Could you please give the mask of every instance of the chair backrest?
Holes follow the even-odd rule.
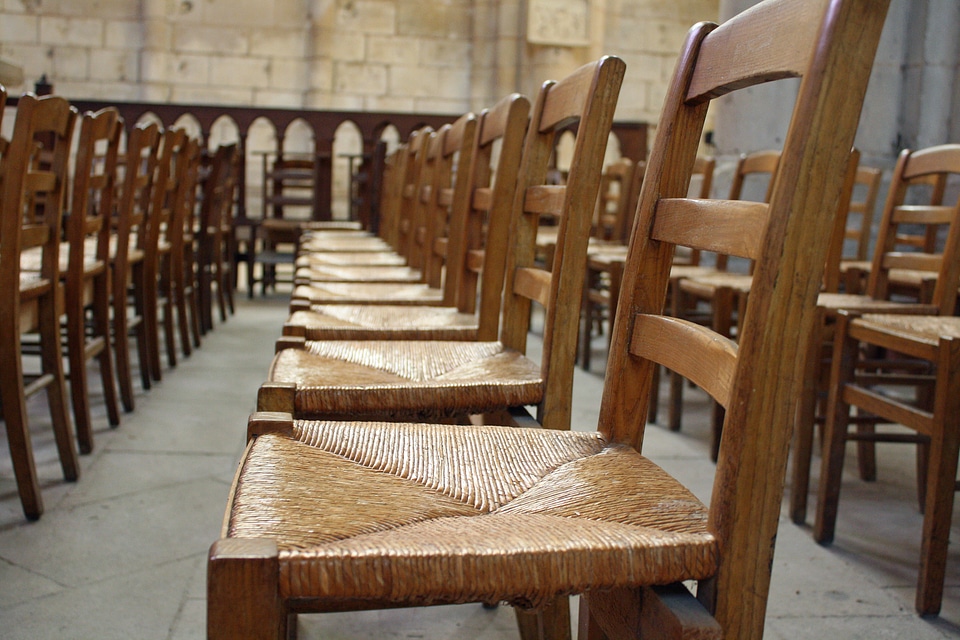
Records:
[[[403,143],[385,158],[384,173],[381,185],[379,216],[377,224],[380,237],[395,250],[399,249],[400,231],[400,205],[403,175],[407,152],[407,144]]]
[[[0,225],[0,289],[13,294],[0,305],[0,313],[16,322],[19,312],[20,268],[21,253],[31,249],[41,252],[40,275],[48,287],[55,287],[59,277],[59,256],[61,225],[68,179],[68,166],[77,111],[62,97],[54,96],[37,97],[26,93],[19,99],[12,137],[0,166],[0,187],[2,191]]]
[[[642,443],[646,410],[655,364],[662,364],[704,387],[726,410],[708,525],[719,544],[720,567],[714,579],[699,582],[697,594],[732,639],[761,637],[788,450],[805,352],[812,329],[829,234],[887,4],[876,0],[768,0],[752,7],[721,26],[701,22],[689,32],[669,88],[648,165],[625,269],[602,399],[599,428],[608,439],[639,448]],[[797,76],[802,78],[769,203],[686,198],[710,99],[760,83]],[[745,318],[736,344],[705,327],[663,315],[675,245],[734,255],[757,262]]]
[[[846,238],[850,235],[847,225],[848,216],[855,205],[863,205],[862,200],[854,204],[853,197],[861,174],[858,170],[860,155],[859,149],[853,148],[850,154],[844,176],[843,186],[836,206],[837,210],[828,248],[823,278],[823,291],[828,292],[838,292],[841,273],[841,263]]]
[[[545,310],[541,372],[546,385],[537,418],[546,428],[569,429],[570,404],[587,245],[594,207],[598,192],[604,154],[625,66],[620,58],[606,57],[582,67],[559,82],[548,81],[543,84],[533,108],[525,142],[513,204],[512,241],[508,253],[500,340],[507,347],[525,353],[532,301],[537,301]],[[547,185],[549,162],[558,130],[575,122],[579,125],[566,185]],[[536,236],[540,215],[553,215],[560,221],[552,269],[548,271],[536,265]]]
[[[185,239],[191,239],[195,236],[198,217],[197,213],[198,191],[202,161],[202,149],[199,141],[190,137],[186,142],[183,154],[184,166],[180,185],[177,192],[176,207],[179,212],[178,216],[181,221]],[[185,248],[185,251],[190,251],[190,248]]]
[[[150,236],[147,244],[148,261],[156,261],[158,254],[158,245],[162,242],[173,244],[176,236],[182,233],[182,229],[176,229],[173,223],[177,194],[182,166],[181,157],[187,138],[186,131],[179,129],[167,129],[162,136],[152,196],[152,202],[148,212],[148,227]]]
[[[5,110],[7,95],[7,91],[4,85],[0,84],[0,125],[2,125],[3,117]],[[0,136],[0,159],[5,153],[9,141]]]
[[[739,158],[733,175],[728,200],[742,200],[744,195],[744,187],[757,180],[764,180],[766,184],[762,200],[756,200],[762,202],[769,202],[773,187],[773,179],[780,157],[780,151],[774,150],[764,150],[742,155]],[[726,270],[728,266],[728,255],[719,253],[716,257],[716,267],[720,270]],[[748,195],[756,196],[756,192]]]
[[[603,174],[594,215],[594,236],[599,239],[625,243],[627,239],[624,232],[629,230],[623,221],[636,210],[636,200],[630,203],[631,195],[639,196],[639,189],[633,191],[634,178],[638,167],[630,158],[621,157],[606,168]]]
[[[867,260],[870,239],[877,199],[879,194],[883,172],[876,167],[858,166],[855,179],[855,190],[850,202],[847,223],[845,227],[845,238],[855,241],[856,250],[850,258],[862,261]],[[857,218],[851,222],[849,214],[853,214]]]
[[[463,247],[460,241],[451,242],[451,232],[462,227],[468,211],[469,179],[472,174],[476,144],[477,116],[469,111],[451,124],[444,124],[431,139],[423,169],[425,178],[421,190],[422,203],[423,235],[421,245],[424,279],[432,287],[444,289],[443,306],[455,306],[457,297],[457,275],[461,270],[456,263],[463,260]]]
[[[431,137],[436,134],[431,127],[424,127],[411,133],[408,140],[400,185],[399,202],[399,234],[397,251],[403,255],[411,267],[420,268],[421,264],[416,237],[422,224],[421,175]]]
[[[239,150],[235,143],[219,145],[213,156],[208,172],[203,180],[200,213],[200,242],[201,264],[208,268],[213,261],[223,259],[220,254],[223,238],[224,219],[229,219],[233,208]]]
[[[123,121],[116,108],[111,107],[92,113],[85,113],[81,120],[77,148],[69,216],[66,232],[69,249],[67,284],[67,294],[81,295],[85,258],[89,254],[89,244],[94,243],[96,260],[106,268],[109,262],[112,217],[115,205],[117,167],[120,141],[123,125]]]
[[[121,167],[122,179],[118,181],[121,186],[116,219],[116,243],[112,289],[115,301],[125,300],[129,265],[133,256],[129,253],[132,246],[139,252],[143,252],[147,243],[147,213],[151,204],[152,192],[156,171],[161,132],[157,123],[143,123],[135,126],[128,133],[124,158]],[[142,254],[135,259],[142,259]]]
[[[496,341],[499,328],[502,294],[512,222],[511,214],[530,106],[529,99],[519,94],[511,94],[498,101],[496,105],[481,112],[479,117],[477,147],[475,152],[473,174],[470,184],[468,215],[461,230],[452,230],[452,235],[457,235],[465,253],[457,286],[457,307],[461,312],[472,313],[477,311],[477,283],[480,279],[478,341]]]
[[[696,194],[696,198],[707,199],[711,197],[714,173],[716,166],[716,158],[705,156],[698,156],[694,164],[691,177],[691,184],[688,190],[688,194]],[[674,263],[695,266],[700,264],[701,253],[699,249],[686,247],[675,254]],[[626,235],[632,230],[636,212],[635,208],[629,217],[631,223]]]
[[[943,205],[943,193],[932,198],[935,204],[923,205],[905,204],[905,197],[909,188],[920,180],[932,180],[936,184],[945,184],[948,175],[960,173],[960,144],[947,144],[914,151],[904,150],[900,155],[892,177],[880,225],[866,292],[872,297],[883,300],[889,296],[890,273],[893,268],[928,273],[930,278],[936,280],[931,303],[943,314],[952,315],[957,296],[958,280],[960,276],[960,202]],[[915,251],[898,251],[901,225],[909,225],[918,237],[935,236],[936,230],[946,228],[946,237],[942,248],[918,246]],[[932,233],[916,233],[917,228],[934,229]]]

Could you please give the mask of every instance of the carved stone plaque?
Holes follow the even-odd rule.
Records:
[[[585,46],[589,44],[589,0],[528,0],[527,39],[529,43],[558,46]]]

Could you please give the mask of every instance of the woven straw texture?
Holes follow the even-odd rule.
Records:
[[[296,422],[293,439],[276,435],[260,436],[251,446],[239,479],[227,530],[230,537],[267,537],[277,540],[281,561],[280,590],[284,597],[373,600],[406,604],[508,600],[532,607],[560,594],[579,592],[589,587],[659,584],[711,576],[717,568],[717,542],[706,530],[707,510],[699,501],[663,471],[631,449],[604,443],[599,434],[525,429],[384,423]]]
[[[305,281],[314,282],[419,282],[422,276],[420,272],[404,266],[371,266],[349,265],[338,266],[322,265],[316,265],[306,268],[297,268],[296,277]]]
[[[934,345],[939,341],[940,337],[948,337],[960,339],[960,317],[950,316],[916,315],[904,314],[865,314],[858,321],[871,328],[889,331]]]
[[[722,272],[715,272],[704,276],[695,276],[681,281],[681,287],[684,291],[707,297],[712,295],[712,290],[721,287],[728,287],[738,292],[749,293],[752,283],[752,275]]]
[[[822,292],[818,295],[817,306],[828,310],[845,309],[865,311],[874,310],[879,313],[889,310],[903,309],[913,304],[886,300],[878,300],[865,295]]]
[[[292,298],[309,300],[313,304],[349,303],[378,304],[439,304],[443,299],[443,291],[420,283],[391,284],[387,283],[339,283],[338,282],[296,286]]]
[[[406,262],[405,258],[393,252],[354,252],[345,251],[341,252],[319,252],[303,254],[296,258],[296,267],[329,266],[404,266]]]
[[[283,349],[274,359],[270,373],[270,382],[296,383],[295,409],[299,417],[315,417],[337,415],[403,417],[407,419],[433,419],[539,403],[542,397],[543,383],[538,364],[496,342],[388,341],[308,341],[305,349]]]
[[[304,336],[310,340],[475,340],[478,332],[478,321],[475,315],[458,312],[455,308],[381,305],[345,305],[315,305],[308,311],[298,311],[293,313],[287,323],[302,327]]]
[[[336,232],[323,237],[315,238],[301,238],[300,251],[309,252],[332,252],[347,251],[351,252],[364,251],[382,252],[391,250],[390,246],[380,238],[344,235],[346,237],[337,237],[341,233],[347,234],[351,232]]]

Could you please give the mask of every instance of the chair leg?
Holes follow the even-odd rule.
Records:
[[[818,386],[817,379],[821,366],[822,341],[819,335],[810,340],[803,371],[803,385],[801,395],[797,403],[797,407],[792,450],[792,476],[790,506],[790,518],[796,524],[803,524],[806,520],[813,447],[816,397]],[[816,326],[823,326],[818,319]]]
[[[207,640],[244,640],[287,639],[288,615],[278,592],[279,572],[278,550],[274,541],[263,539],[221,539],[212,545],[208,559],[207,584]]]
[[[151,334],[156,342],[156,289],[152,289],[153,305],[149,305],[151,294],[146,289],[144,267],[142,263],[133,265],[134,281],[134,307],[136,316],[131,324],[136,337],[142,386],[146,391],[151,388],[153,379],[151,362],[153,351],[151,344]],[[148,320],[152,311],[153,317],[153,327],[152,331]],[[159,365],[157,365],[158,374],[159,376]]]
[[[78,309],[71,309],[67,316],[66,338],[68,354],[71,402],[80,453],[91,453],[93,446],[92,422],[89,404],[89,390],[86,353],[86,340],[83,315],[83,308]]]
[[[569,640],[571,636],[569,604],[569,597],[563,596],[545,604],[535,610],[526,610],[514,607],[521,640]]]
[[[183,261],[181,260],[178,267],[175,263],[171,283],[171,291],[173,295],[173,302],[176,310],[177,324],[182,352],[185,358],[191,356],[193,344],[191,340],[190,327],[188,315],[188,296]]]
[[[104,400],[107,410],[109,424],[114,427],[120,424],[119,406],[114,378],[113,356],[111,342],[110,309],[109,294],[110,289],[109,272],[104,272],[94,285],[93,317],[93,329],[95,334],[101,341],[100,351],[97,355]]]
[[[29,433],[26,404],[24,393],[22,371],[19,358],[9,354],[13,363],[0,378],[0,403],[20,499],[25,516],[30,520],[37,520],[43,512],[43,505]],[[4,341],[19,348],[19,342],[4,336]]]
[[[53,428],[64,477],[67,481],[75,481],[79,476],[79,466],[71,418],[68,407],[66,386],[61,346],[58,305],[51,295],[40,301],[39,330],[41,338],[41,357],[43,373],[52,377],[46,388],[47,399]]]
[[[836,339],[831,367],[830,386],[825,424],[823,434],[823,448],[816,514],[813,536],[819,544],[828,544],[833,542],[841,483],[850,406],[844,401],[843,386],[854,377],[858,353],[858,341],[848,338],[846,327],[848,319],[841,316],[836,327]]]
[[[930,442],[929,463],[926,478],[926,492],[920,566],[915,606],[920,615],[934,615],[940,612],[943,592],[958,462],[958,452],[960,448],[960,397],[956,392],[960,379],[960,344],[954,341],[941,341],[940,356],[937,369],[939,378],[934,410],[935,420]]]
[[[162,324],[164,333],[164,341],[168,364],[172,369],[177,363],[174,312],[175,303],[174,299],[175,293],[169,255],[161,256],[161,271],[158,289],[158,304],[162,310],[163,318]]]
[[[129,331],[127,320],[126,300],[124,295],[115,292],[113,307],[113,344],[114,360],[117,376],[117,382],[124,411],[131,412],[135,409],[135,404],[132,381],[132,373],[130,361],[130,352],[128,335]]]

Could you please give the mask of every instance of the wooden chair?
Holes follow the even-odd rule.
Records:
[[[791,518],[798,524],[805,522],[814,426],[818,419],[817,406],[828,390],[830,360],[833,356],[835,320],[842,309],[858,313],[952,315],[954,310],[958,284],[957,264],[960,259],[960,247],[954,238],[959,232],[954,207],[939,205],[904,205],[905,197],[915,174],[949,173],[951,164],[946,163],[947,170],[930,169],[957,152],[957,144],[923,150],[902,152],[893,174],[880,225],[866,294],[822,293],[817,302],[817,340],[811,343],[803,380],[804,388],[796,419],[796,440],[794,444]],[[940,252],[898,251],[898,236],[902,227],[907,226],[915,231],[927,227],[949,226],[948,239]],[[892,299],[891,275],[896,271],[922,273],[936,286],[927,301],[915,289],[914,296],[921,297],[912,303],[906,298]],[[860,448],[861,474],[867,480],[875,475],[871,442],[862,442]],[[868,420],[860,428],[870,429]]]
[[[427,153],[430,138],[434,131],[432,127],[426,126],[411,132],[405,148],[396,178],[399,182],[396,187],[396,214],[390,218],[390,226],[383,237],[371,237],[365,232],[348,232],[308,231],[300,241],[300,252],[318,252],[335,255],[327,257],[335,259],[339,253],[371,252],[378,253],[391,250],[401,255],[409,266],[420,269],[419,245],[416,241],[422,222],[420,216],[421,176]],[[354,264],[352,257],[344,264]]]
[[[442,198],[450,201],[453,243],[448,247],[449,261],[447,283],[455,297],[453,306],[375,305],[297,305],[284,327],[284,334],[314,340],[385,340],[408,339],[431,340],[495,340],[498,332],[502,292],[511,221],[510,215],[530,101],[518,94],[512,94],[499,101],[492,109],[483,111],[478,120],[473,172],[458,172],[456,184],[444,190]],[[440,131],[447,138],[454,138],[452,129],[445,133]],[[497,144],[501,144],[496,159],[493,152]],[[479,313],[477,309],[479,279]]]
[[[508,247],[503,313],[499,341],[306,341],[298,337],[280,340],[267,385],[260,387],[259,410],[295,412],[299,416],[335,415],[357,417],[456,418],[538,404],[538,416],[549,416],[548,427],[569,429],[569,403],[587,236],[602,167],[602,159],[624,64],[619,59],[611,58],[585,67],[557,84],[545,83],[528,128],[512,206],[512,239]],[[557,129],[572,120],[581,122],[574,160],[578,165],[565,186],[545,187],[548,161]],[[562,220],[554,269],[550,273],[534,267],[537,217],[547,211]],[[538,363],[524,357],[532,300],[545,307],[545,336],[542,361]]]
[[[83,454],[93,450],[93,436],[90,410],[87,360],[97,359],[109,424],[116,427],[120,421],[111,343],[110,294],[110,242],[119,146],[123,123],[116,108],[109,108],[93,113],[87,113],[81,118],[69,218],[66,225],[67,245],[67,264],[63,273],[67,319],[66,332],[71,394],[79,447]]]
[[[533,429],[301,421],[269,414],[255,416],[220,540],[212,546],[208,566],[208,632],[211,638],[284,637],[290,612],[504,600],[534,608],[555,602],[558,594],[581,592],[581,637],[761,638],[793,408],[802,336],[810,332],[833,210],[884,16],[885,3],[780,1],[762,3],[720,27],[700,23],[688,37],[668,95],[648,168],[618,312],[598,434]],[[729,204],[684,199],[709,99],[764,80],[804,75],[770,205],[733,205],[734,218],[706,215],[731,209]],[[710,510],[639,453],[652,369],[657,362],[676,366],[698,379],[730,408]],[[738,347],[707,329],[662,315],[675,243],[728,252],[738,245],[757,261],[756,282]],[[528,636],[562,637],[570,632],[545,613],[542,626]],[[676,582],[697,579],[700,609]]]
[[[312,279],[307,271],[301,271],[303,283],[294,288],[292,299],[312,304],[381,304],[454,305],[453,282],[441,287],[427,281],[424,269],[427,253],[422,246],[426,236],[426,218],[432,191],[433,165],[428,162],[437,133],[427,126],[411,134],[405,158],[399,194],[400,218],[396,245],[393,250],[404,258],[410,270],[402,273],[394,265],[383,265],[377,258],[366,267],[359,267],[363,251],[377,255],[385,250],[380,239],[358,236],[346,237],[341,233],[307,233],[300,245],[302,255],[322,255],[326,264],[312,263],[311,269],[320,274],[320,278]],[[471,132],[476,128],[476,116],[467,113],[457,129],[469,126]],[[348,255],[345,265],[337,265],[341,251]],[[364,281],[362,271],[381,273]],[[472,138],[466,136],[463,144],[472,144]],[[388,282],[386,278],[394,278],[394,282]],[[414,274],[416,281],[410,282]]]
[[[408,149],[407,144],[401,144],[395,151],[386,157],[384,173],[381,185],[382,191],[379,195],[380,203],[380,217],[377,223],[379,236],[390,247],[383,250],[372,250],[368,247],[354,250],[345,250],[339,246],[337,251],[323,251],[317,244],[304,246],[306,252],[298,255],[295,264],[297,268],[302,268],[315,266],[328,267],[361,266],[407,266],[407,260],[393,249],[399,245],[399,234],[400,202]],[[308,236],[313,237],[312,231]]]
[[[829,250],[824,278],[824,292],[839,292],[841,282],[846,282],[845,275],[851,268],[859,267],[863,268],[868,259],[867,255],[876,205],[882,178],[882,170],[873,167],[857,166],[852,193],[846,216],[838,216],[837,223],[842,226],[842,231],[835,229],[832,242]],[[845,252],[846,245],[852,242],[854,250],[852,254]],[[859,286],[848,292],[859,293]],[[855,220],[850,220],[851,214]]]
[[[173,225],[184,230],[181,234],[172,234],[171,239],[171,290],[174,294],[174,305],[177,311],[177,322],[181,347],[184,356],[190,356],[194,347],[200,347],[202,331],[198,273],[197,218],[197,196],[202,152],[199,141],[188,137],[183,147],[177,180],[178,188],[175,196]]]
[[[129,341],[128,335],[132,334],[136,341],[141,382],[144,390],[151,389],[150,354],[145,317],[146,309],[147,273],[145,263],[147,236],[147,212],[151,204],[152,192],[156,171],[161,133],[158,124],[137,124],[127,135],[126,150],[121,168],[123,174],[115,224],[115,239],[111,253],[111,263],[114,351],[121,402],[127,412],[135,408]]]
[[[198,237],[198,279],[200,291],[201,325],[204,333],[213,329],[214,288],[220,321],[226,322],[231,305],[226,291],[232,290],[233,282],[225,246],[229,239],[225,236],[226,220],[232,219],[232,210],[235,195],[239,153],[237,145],[233,143],[219,146],[210,163],[209,170],[201,184],[202,198],[199,216]]]
[[[925,449],[918,471],[918,484],[923,487],[921,504],[923,519],[920,565],[915,606],[920,615],[936,615],[940,610],[944,586],[960,441],[960,397],[956,392],[960,385],[960,317],[867,314],[861,317],[843,312],[838,319],[835,350],[824,438],[824,461],[821,469],[814,537],[819,544],[831,544],[834,539],[846,441],[867,438],[872,442],[916,442]],[[930,364],[933,389],[913,403],[906,397],[895,398],[874,388],[872,383],[896,387],[897,377],[873,375],[858,369],[859,353],[865,347],[881,348],[899,354],[898,361],[883,363],[902,367],[904,356]],[[899,433],[848,433],[851,406],[867,412],[876,419],[902,424],[916,431],[915,435]],[[913,385],[918,381],[915,374],[910,380]]]
[[[162,378],[159,334],[162,325],[167,364],[172,368],[177,364],[175,337],[174,301],[178,294],[172,290],[174,263],[181,260],[181,256],[174,254],[174,247],[182,244],[182,218],[176,215],[182,171],[185,166],[183,159],[187,136],[183,129],[167,129],[162,136],[157,168],[148,215],[145,249],[145,311],[144,315],[150,351],[150,369],[152,379],[159,382]]]
[[[20,97],[12,136],[0,164],[0,209],[4,214],[0,219],[0,363],[0,403],[24,515],[31,520],[38,519],[44,510],[30,441],[27,398],[41,390],[45,390],[64,477],[71,482],[80,476],[76,448],[68,406],[60,337],[60,321],[63,305],[59,282],[59,258],[62,209],[67,187],[68,165],[76,112],[64,98],[53,96],[41,98],[26,94]],[[24,374],[21,334],[37,334],[40,351],[40,373],[36,376]],[[41,254],[39,271],[22,271],[21,266],[22,253],[37,249]]]
[[[896,269],[887,274],[892,293],[904,295],[929,302],[935,282],[924,273],[908,270]],[[920,176],[909,181],[904,201],[937,206],[942,204],[946,193],[946,183],[942,175]],[[841,261],[839,278],[845,291],[849,293],[865,293],[872,264],[872,255],[862,259],[846,259]],[[941,232],[935,225],[928,225],[920,231],[906,227],[897,231],[895,244],[901,250],[935,252]]]
[[[296,282],[301,285],[322,284],[333,282],[384,283],[424,283],[433,289],[441,289],[443,285],[442,271],[447,258],[448,214],[450,202],[441,203],[436,195],[445,187],[449,197],[455,159],[459,153],[461,163],[465,163],[466,175],[470,175],[477,118],[473,113],[466,113],[452,125],[446,125],[426,139],[421,175],[412,204],[416,210],[413,225],[419,230],[412,236],[408,255],[420,264],[416,267],[411,263],[404,266],[382,265],[318,265],[297,269]],[[462,215],[465,210],[465,201],[455,212]],[[454,278],[450,286],[456,287]]]

